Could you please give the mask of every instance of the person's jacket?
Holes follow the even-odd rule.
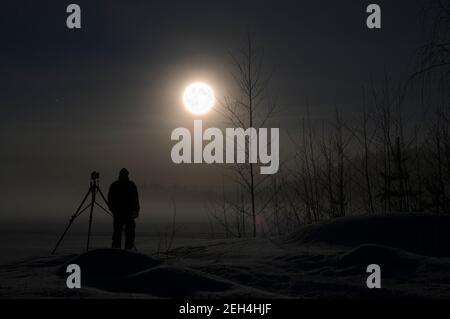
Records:
[[[111,184],[108,194],[108,204],[110,211],[114,214],[122,217],[126,217],[130,216],[137,217],[140,209],[139,202],[139,198],[137,188],[135,184],[128,179],[119,179]]]

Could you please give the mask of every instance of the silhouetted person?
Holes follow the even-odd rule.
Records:
[[[120,171],[118,180],[111,184],[108,194],[108,203],[110,211],[113,213],[114,223],[114,229],[112,241],[112,248],[121,248],[122,231],[125,230],[125,249],[131,249],[134,247],[135,235],[135,223],[134,219],[138,217],[140,208],[139,203],[139,198],[136,185],[129,178],[129,173],[127,169],[124,168]]]

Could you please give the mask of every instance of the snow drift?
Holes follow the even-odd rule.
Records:
[[[220,239],[202,243],[194,242],[175,247],[170,252],[170,258],[162,259],[153,258],[152,251],[135,252],[116,249],[99,249],[77,255],[55,255],[32,258],[0,267],[0,297],[7,298],[222,298],[450,298],[450,259],[442,256],[449,256],[450,238],[450,216],[405,215],[348,217],[304,227],[287,237],[277,238],[262,237],[250,238]],[[82,267],[81,289],[66,289],[66,266],[74,262]],[[366,269],[369,264],[381,265],[382,289],[368,289],[366,285],[367,274]]]
[[[316,244],[337,245],[351,247],[367,244],[372,244],[388,246],[401,249],[418,254],[439,257],[450,257],[450,216],[442,216],[423,214],[396,214],[392,215],[384,215],[349,217],[341,218],[307,226],[301,228],[287,237],[287,242],[300,245],[309,244]]]

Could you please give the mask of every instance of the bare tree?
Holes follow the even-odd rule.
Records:
[[[254,39],[248,32],[244,47],[235,54],[231,54],[234,68],[233,77],[237,86],[237,91],[224,99],[220,113],[236,127],[245,129],[254,128],[259,129],[271,118],[275,111],[275,103],[268,98],[267,92],[270,75],[266,75],[263,69],[264,56],[263,51],[257,48]],[[250,214],[253,228],[252,233],[255,237],[257,233],[256,216],[266,208],[270,201],[265,201],[259,206],[257,200],[259,192],[267,178],[261,177],[257,172],[258,164],[250,162],[248,163],[237,163],[234,167],[234,174],[238,177],[233,179],[248,193],[250,202]],[[252,155],[250,147],[245,147],[245,145],[237,145],[246,151],[246,157],[250,159]],[[250,135],[248,139],[249,143],[254,140],[255,136]]]
[[[373,188],[372,173],[371,175],[372,167],[371,159],[375,154],[371,153],[371,149],[376,131],[374,128],[371,132],[369,127],[370,121],[370,117],[369,112],[367,107],[366,94],[365,90],[363,87],[362,96],[362,106],[361,127],[360,132],[358,129],[350,130],[353,132],[354,136],[358,142],[360,147],[362,147],[362,174],[363,174],[366,192],[366,197],[363,201],[366,207],[371,214],[375,213],[374,193]]]
[[[339,217],[345,216],[346,212],[347,201],[346,196],[346,181],[344,161],[345,157],[345,151],[348,141],[344,141],[344,125],[341,112],[336,108],[335,112],[336,116],[335,123],[335,146],[337,162],[337,194],[338,216]]]
[[[177,226],[176,220],[177,214],[177,210],[176,203],[174,199],[172,199],[173,211],[172,220],[170,226],[167,227],[164,233],[159,235],[159,237],[156,255],[158,256],[163,255],[168,259],[171,250],[173,246],[176,235],[180,228],[180,226]]]
[[[443,70],[440,80],[447,78],[450,74],[450,0],[431,0],[424,9],[424,15],[426,20],[431,22],[428,32],[428,39],[426,43],[419,48],[419,61],[418,70],[414,73],[412,77],[427,75],[436,70]]]

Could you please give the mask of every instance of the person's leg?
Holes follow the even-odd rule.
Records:
[[[132,249],[135,245],[135,223],[134,219],[129,219],[125,224],[125,249]]]
[[[121,241],[123,225],[122,221],[116,215],[114,218],[113,225],[114,229],[113,230],[112,244],[112,248],[121,248]]]

